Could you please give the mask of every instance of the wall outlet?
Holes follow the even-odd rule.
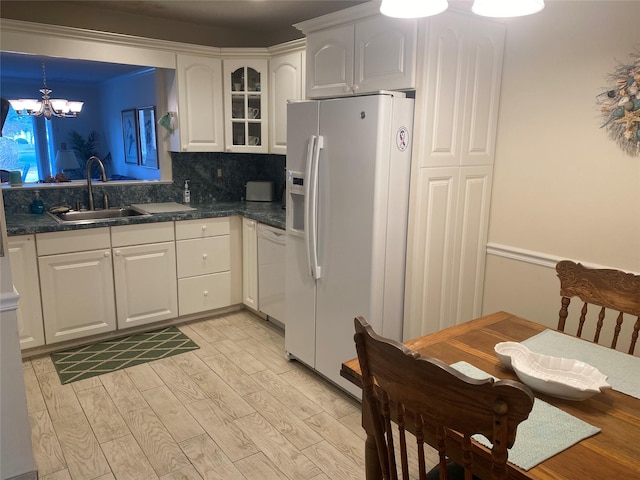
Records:
[[[223,177],[223,175],[222,168],[217,168],[216,175],[218,179],[219,177],[219,179]]]

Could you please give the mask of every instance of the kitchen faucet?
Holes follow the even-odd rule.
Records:
[[[95,156],[91,156],[88,160],[86,166],[86,171],[88,194],[88,210],[94,210],[94,202],[93,197],[92,186],[91,173],[90,173],[92,165],[96,160],[101,170],[101,179],[103,182],[107,182],[107,178],[104,166],[102,162],[99,158]],[[108,201],[105,193],[105,208],[108,208]]]

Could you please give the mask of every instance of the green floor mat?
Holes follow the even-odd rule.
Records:
[[[164,329],[103,342],[51,354],[51,358],[59,375],[62,384],[68,383],[106,373],[194,350],[200,347],[176,327],[169,327]]]

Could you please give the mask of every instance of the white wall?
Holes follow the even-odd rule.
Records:
[[[558,283],[553,266],[559,257],[587,263],[640,273],[640,156],[627,156],[600,126],[601,120],[595,97],[610,85],[607,76],[634,51],[640,52],[640,1],[557,1],[551,0],[538,15],[507,20],[507,34],[496,152],[483,313],[506,310],[555,327],[560,303]],[[502,246],[498,256],[492,246]]]
[[[156,106],[156,82],[154,69],[144,70],[144,71],[116,78],[104,83],[101,90],[102,110],[104,116],[111,119],[111,126],[107,140],[108,150],[112,155],[113,171],[122,174],[145,180],[160,179],[160,170],[147,168],[124,163],[124,150],[121,114],[123,110],[152,106]],[[159,113],[157,108],[155,113]]]

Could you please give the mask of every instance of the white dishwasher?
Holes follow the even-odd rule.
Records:
[[[258,222],[257,229],[258,253],[258,285],[259,307],[261,311],[284,326],[285,322],[285,231]]]

